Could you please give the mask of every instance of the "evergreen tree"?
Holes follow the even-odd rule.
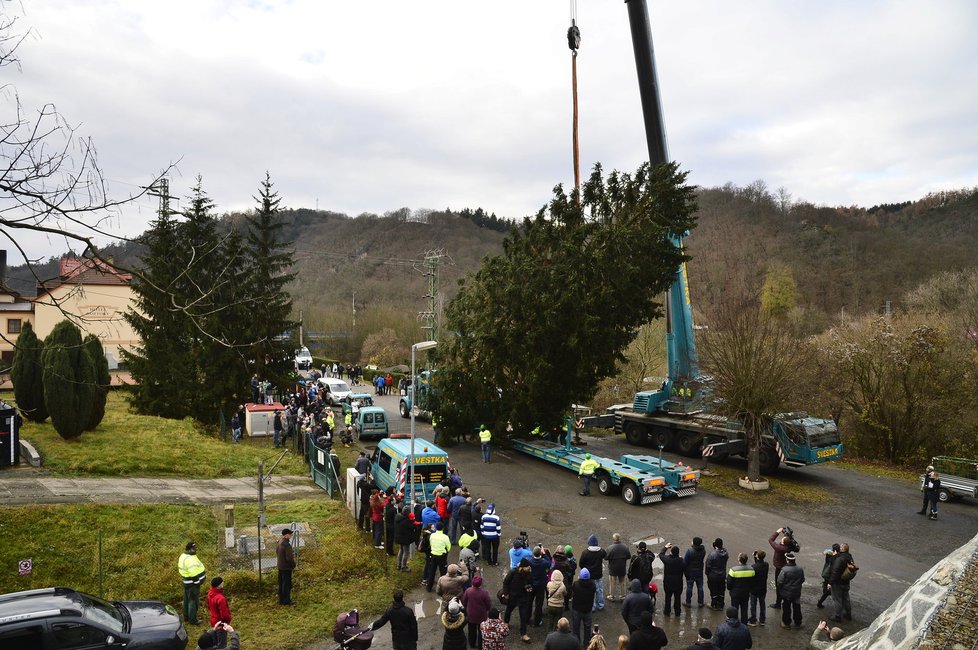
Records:
[[[42,357],[45,400],[55,430],[65,439],[78,438],[89,423],[95,399],[96,385],[95,366],[83,342],[79,328],[69,321],[65,320],[57,324],[45,340]]]
[[[675,164],[641,167],[633,176],[615,172],[605,181],[599,165],[583,188],[580,203],[557,187],[548,208],[510,233],[504,243],[503,255],[487,259],[474,277],[468,279],[448,308],[446,330],[458,334],[438,346],[439,370],[434,379],[439,389],[438,415],[446,430],[466,431],[484,423],[493,426],[494,435],[504,436],[508,422],[516,433],[529,431],[538,423],[559,423],[572,404],[590,400],[599,379],[611,375],[640,326],[661,314],[660,295],[670,286],[685,255],[672,241],[694,225],[694,191]]]
[[[43,346],[37,337],[30,322],[24,323],[18,337],[11,372],[17,406],[24,417],[33,422],[42,422],[47,419],[48,413],[44,399],[42,355]]]
[[[159,215],[141,239],[146,251],[141,259],[145,281],[134,283],[132,287],[135,294],[135,308],[128,311],[124,317],[140,338],[140,345],[133,350],[122,350],[122,357],[135,381],[131,394],[131,406],[138,413],[179,419],[186,415],[193,385],[189,383],[190,341],[191,322],[187,313],[177,306],[186,302],[186,298],[175,294],[175,288],[185,270],[185,256],[177,232],[177,224],[164,204]]]
[[[100,339],[93,334],[88,334],[84,339],[84,344],[93,363],[95,375],[95,393],[91,415],[84,430],[94,430],[104,417],[108,391],[111,380],[108,365]]]
[[[287,248],[282,237],[283,224],[279,216],[281,200],[274,188],[267,171],[256,198],[258,206],[253,215],[248,217],[247,251],[250,258],[247,286],[251,307],[250,336],[252,343],[251,355],[256,371],[280,385],[287,379],[287,374],[291,366],[290,341],[276,338],[296,328],[299,324],[291,319],[292,301],[285,287],[296,278],[291,270],[294,263],[293,251]]]

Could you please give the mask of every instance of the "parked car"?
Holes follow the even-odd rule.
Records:
[[[360,409],[358,414],[357,425],[359,429],[359,436],[361,440],[371,438],[385,438],[389,435],[388,421],[385,410],[381,407],[377,406],[368,406]]]
[[[352,391],[349,385],[344,381],[336,378],[326,377],[321,377],[317,380],[323,391],[323,398],[325,402],[331,406],[337,406],[344,400],[349,397]]]
[[[304,346],[295,351],[295,365],[298,370],[309,370],[313,364],[313,358],[308,348]]]
[[[177,613],[170,605],[157,601],[108,601],[65,587],[55,587],[0,595],[0,648],[21,648],[33,650],[52,650],[66,648],[112,648],[174,650],[184,650],[188,642],[188,635]]]

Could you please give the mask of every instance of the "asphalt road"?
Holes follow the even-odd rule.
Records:
[[[769,535],[783,525],[792,527],[802,548],[799,562],[808,578],[803,595],[803,630],[780,630],[776,611],[768,609],[768,626],[752,629],[755,649],[805,648],[816,623],[829,615],[830,609],[816,610],[823,550],[835,542],[848,542],[861,571],[851,590],[855,622],[843,626],[851,633],[867,625],[929,567],[971,537],[978,528],[978,505],[965,501],[941,505],[941,518],[935,522],[914,513],[920,508],[920,493],[909,483],[825,466],[788,471],[827,488],[838,497],[833,503],[805,509],[770,511],[708,494],[641,507],[630,506],[617,497],[578,497],[578,477],[556,466],[510,451],[494,451],[492,463],[482,464],[477,443],[453,446],[448,452],[472,493],[495,503],[502,518],[504,540],[510,540],[521,531],[528,531],[531,543],[541,542],[546,546],[571,544],[579,556],[590,533],[595,533],[603,547],[610,543],[612,532],[619,532],[628,544],[651,539],[673,542],[685,550],[693,536],[701,536],[708,547],[715,537],[722,537],[731,555],[765,548],[770,558]],[[685,610],[680,618],[664,618],[659,600],[655,622],[667,632],[671,647],[683,647],[695,641],[697,628],[705,626],[715,629],[724,617],[708,608]],[[419,589],[406,596],[418,612],[422,639],[419,648],[441,648],[442,630],[436,619],[434,597]],[[594,616],[610,645],[626,628],[614,604]],[[592,451],[613,457],[634,449],[620,438],[588,439]],[[393,431],[409,431],[408,421],[397,416],[397,398],[392,396],[375,400],[389,412]],[[501,584],[503,570],[491,568],[486,573],[487,587],[493,595]],[[390,649],[389,630],[377,632],[372,648]],[[542,629],[529,629],[534,646],[546,637]],[[430,438],[430,426],[418,420],[417,435]],[[512,631],[510,646],[520,646],[516,630]]]

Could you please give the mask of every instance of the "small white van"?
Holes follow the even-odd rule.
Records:
[[[319,377],[318,382],[322,388],[324,401],[331,406],[336,406],[340,405],[341,401],[350,396],[352,391],[349,385],[341,379],[329,377]]]

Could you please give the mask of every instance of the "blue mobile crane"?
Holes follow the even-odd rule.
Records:
[[[666,338],[668,377],[657,390],[638,392],[631,407],[617,410],[614,415],[615,433],[624,433],[628,442],[638,445],[648,444],[690,455],[700,450],[705,457],[747,456],[746,432],[741,424],[710,412],[711,401],[710,378],[701,375],[697,358],[691,305],[685,263],[679,268],[666,300]],[[805,412],[774,415],[769,430],[762,435],[760,454],[761,472],[775,471],[781,462],[793,466],[801,466],[841,458],[843,449],[835,423],[831,420],[809,417]],[[626,0],[642,105],[650,163],[654,165],[669,162],[646,0]],[[682,248],[682,238],[675,237],[672,243]]]

